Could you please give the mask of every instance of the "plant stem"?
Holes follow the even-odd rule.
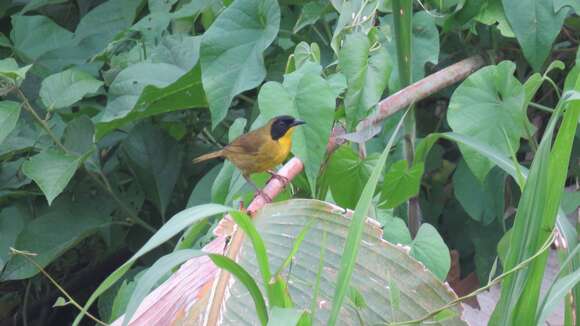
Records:
[[[58,138],[52,131],[45,120],[40,117],[31,105],[28,100],[24,93],[18,87],[14,87],[15,92],[21,101],[25,109],[30,113],[31,113],[34,118],[37,122],[45,131],[48,135],[58,147],[66,153],[70,153]]]
[[[554,109],[548,107],[534,102],[530,102],[529,105],[530,106],[545,112],[552,113],[554,112]]]
[[[392,4],[393,8],[393,12],[395,35],[395,39],[398,63],[400,88],[406,87],[412,82],[412,17],[412,1],[408,0],[393,0]],[[403,140],[404,144],[404,155],[408,166],[411,167],[414,159],[416,132],[416,123],[414,106],[412,103],[408,109],[409,111],[405,119],[404,124],[405,132]],[[416,196],[409,199],[407,203],[408,226],[412,237],[416,235],[421,223],[420,211],[418,200]]]
[[[29,256],[33,256],[37,254],[35,254],[17,250],[13,248],[10,248],[12,254],[14,254],[22,256],[32,264],[37,267],[42,274],[49,279],[49,280],[67,299],[70,303],[98,324],[106,326],[109,325],[104,322],[100,320],[93,315],[78,304],[66,290],[58,284],[58,282],[54,279],[46,272],[42,266]]]

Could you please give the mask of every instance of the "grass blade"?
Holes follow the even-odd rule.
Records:
[[[246,270],[234,261],[226,256],[214,254],[209,254],[210,259],[219,267],[227,271],[236,277],[245,287],[249,292],[254,302],[257,314],[260,321],[263,326],[268,323],[268,314],[264,298],[256,282]]]
[[[175,215],[162,226],[131,258],[108,276],[91,295],[83,308],[87,310],[98,297],[108,289],[124,275],[131,267],[136,260],[181,232],[190,225],[208,218],[215,215],[226,213],[233,210],[231,207],[213,204],[206,204],[186,209]],[[80,312],[72,325],[78,325],[83,318],[84,312]]]
[[[328,323],[328,325],[332,326],[336,324],[341,307],[345,297],[348,292],[350,282],[356,261],[366,217],[369,210],[378,181],[384,170],[386,160],[390,152],[392,146],[406,116],[407,111],[401,118],[388,143],[372,172],[363,190],[354,212],[341,259],[340,269],[333,299],[333,304]]]

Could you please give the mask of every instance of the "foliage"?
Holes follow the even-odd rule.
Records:
[[[78,312],[72,304],[50,308],[58,293],[27,257],[11,254],[10,248],[35,253],[34,260],[86,308],[98,301],[98,317],[107,321],[134,312],[142,299],[184,261],[199,256],[221,216],[253,198],[253,191],[230,162],[209,161],[192,166],[193,157],[221,148],[240,134],[259,127],[276,115],[289,114],[307,122],[294,132],[292,152],[304,165],[304,171],[275,199],[308,198],[266,207],[255,223],[236,213],[232,216],[253,242],[254,251],[246,250],[240,264],[216,254],[208,258],[237,277],[235,291],[251,290],[257,322],[272,324],[333,323],[346,308],[360,321],[400,322],[423,317],[453,300],[424,299],[428,308],[412,316],[396,315],[412,294],[397,277],[422,280],[439,289],[451,266],[449,250],[458,250],[461,278],[475,273],[482,287],[503,270],[501,299],[490,323],[500,325],[535,324],[546,319],[553,308],[580,296],[577,221],[570,222],[566,215],[578,213],[580,77],[580,5],[571,0],[468,0],[464,1],[296,0],[9,0],[0,4],[0,298],[0,321],[27,318],[25,324],[70,323]],[[487,64],[461,82],[413,103],[409,110],[361,131],[361,122],[377,113],[382,99],[456,62],[478,54]],[[407,275],[385,276],[377,297],[360,286],[358,266],[369,258],[367,215],[384,225],[383,239],[409,248]],[[337,252],[327,253],[320,216],[314,224],[293,222],[292,232],[268,217],[301,205],[333,205],[355,210],[353,220],[342,219],[340,239],[327,239]],[[561,270],[547,293],[539,292],[548,254],[541,250],[557,228]],[[284,246],[289,251],[272,256],[273,241],[268,230],[299,236],[301,240]],[[309,280],[318,273],[318,280],[304,297],[295,297],[301,279],[292,284],[282,270]],[[350,141],[328,152],[329,136],[341,127]],[[332,263],[336,275],[332,284],[320,277],[319,261]],[[565,325],[572,325],[572,315],[580,316],[580,305],[565,304]],[[451,308],[428,317],[440,322],[457,317]],[[329,301],[329,307],[316,314],[317,291]],[[310,267],[309,275],[291,272],[292,265]],[[388,302],[393,311],[378,311],[377,298]],[[262,187],[270,177],[264,173],[251,176]],[[394,262],[388,259],[372,262],[377,270]],[[352,132],[366,132],[373,136],[360,140]],[[318,245],[308,243],[315,233]],[[305,253],[314,258],[307,265]]]

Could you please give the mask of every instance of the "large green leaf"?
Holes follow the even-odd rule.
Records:
[[[50,110],[65,108],[77,102],[87,95],[96,93],[103,84],[103,82],[96,79],[91,75],[85,72],[73,68],[52,75],[46,78],[42,81],[39,95],[44,105]]]
[[[332,155],[327,166],[325,180],[327,180],[332,193],[333,198],[338,205],[347,208],[354,208],[371,173],[372,169],[375,165],[379,154],[371,154],[362,160],[350,146],[346,145],[337,149]]]
[[[502,4],[502,0],[488,0],[483,4],[483,8],[475,18],[475,20],[484,24],[489,25],[495,25],[497,22],[497,27],[503,36],[512,38],[516,36],[515,35],[508,21],[503,8]]]
[[[86,115],[82,115],[67,124],[63,134],[63,144],[68,150],[79,155],[86,153],[94,149],[93,145],[94,129],[94,125],[90,119]]]
[[[205,96],[201,86],[201,72],[198,64],[188,72],[175,65],[164,63],[140,63],[129,67],[121,72],[116,78],[110,88],[109,93],[111,97],[99,122],[96,127],[96,138],[99,139],[113,130],[126,124],[146,117],[188,108],[197,108],[206,106]]]
[[[513,156],[511,150],[516,151],[519,147],[519,139],[525,135],[525,121],[522,117],[522,109],[524,101],[524,90],[521,84],[513,75],[516,66],[511,62],[504,61],[495,66],[490,66],[483,68],[470,76],[456,89],[451,98],[447,118],[448,123],[455,132],[475,138],[480,142],[496,149],[507,157]],[[471,148],[460,144],[459,147],[467,164],[477,178],[483,182],[493,164],[489,159]]]
[[[54,150],[48,149],[34,156],[23,164],[22,169],[24,174],[35,181],[44,194],[49,204],[63,191],[75,173],[80,164],[81,164],[87,156],[76,156],[71,154],[67,154]]]
[[[579,2],[575,0],[553,0],[554,10],[556,12],[560,11],[562,7],[569,7],[573,9],[576,14],[580,14],[580,2]]]
[[[258,96],[258,101],[261,114],[266,120],[279,115],[288,114],[306,122],[305,126],[297,127],[293,135],[294,142],[292,152],[304,162],[306,175],[313,193],[315,192],[315,182],[319,173],[319,169],[326,151],[326,146],[330,134],[334,116],[335,100],[335,93],[327,81],[315,73],[308,71],[312,65],[305,64],[302,68],[286,76],[283,84],[275,82],[268,82],[262,87]]]
[[[68,0],[30,0],[24,7],[21,11],[21,13],[26,13],[26,12],[34,10],[41,7],[54,4],[58,4],[66,2]]]
[[[266,73],[262,52],[270,45],[277,35],[280,22],[280,9],[277,0],[239,0],[234,2],[220,14],[203,36],[201,47],[201,60],[203,87],[206,92],[212,116],[212,123],[213,127],[223,120],[234,96],[244,91],[258,86],[265,79]]]
[[[259,211],[254,220],[255,226],[264,239],[270,264],[275,269],[283,263],[293,249],[295,240],[307,224],[312,225],[292,261],[291,267],[284,269],[283,274],[293,281],[288,282],[289,291],[296,309],[309,309],[312,303],[316,304],[316,313],[312,316],[314,325],[327,325],[337,274],[348,230],[352,220],[343,214],[343,210],[331,204],[319,201],[299,199],[268,205]],[[455,296],[445,285],[413,258],[402,247],[393,245],[381,239],[381,230],[377,223],[368,220],[364,223],[361,245],[350,286],[359,292],[366,302],[367,306],[358,310],[363,320],[370,325],[387,322],[402,321],[418,318],[452,300]],[[255,325],[259,323],[252,305],[248,301],[247,291],[240,282],[234,281],[223,311],[223,323],[230,325]],[[251,243],[246,239],[237,260],[254,278],[259,278],[259,270]],[[345,303],[341,309],[340,324],[358,324],[357,312],[353,305]],[[436,325],[466,325],[457,316],[444,322],[435,322]],[[319,291],[317,297],[313,298],[319,265],[322,258]],[[393,283],[400,293],[398,305],[392,302]],[[320,258],[321,246],[324,251],[324,257]],[[459,314],[459,307],[452,309]]]
[[[0,211],[0,270],[3,270],[10,257],[10,247],[14,247],[18,236],[23,229],[30,218],[25,212],[25,211],[15,206],[9,206]]]
[[[539,71],[551,51],[552,44],[559,33],[568,10],[561,10],[555,14],[553,5],[553,1],[537,0],[522,0],[518,1],[502,0],[504,10],[508,20],[523,50],[524,55],[534,70]]]
[[[13,42],[15,50],[19,57],[26,61],[33,61],[45,53],[65,46],[72,43],[73,33],[61,27],[45,16],[30,16],[14,15],[12,18],[12,24],[13,28],[11,32],[11,38]]]
[[[19,85],[25,79],[27,71],[33,66],[29,65],[24,67],[19,67],[18,63],[12,58],[7,58],[0,60],[0,76],[9,79],[13,84]]]
[[[402,204],[410,198],[418,194],[424,170],[424,164],[422,163],[415,164],[409,168],[406,160],[400,160],[392,165],[385,176],[380,199],[381,203],[381,207],[390,208],[396,207]]]
[[[345,99],[345,106],[347,118],[350,127],[354,127],[357,122],[368,114],[368,110],[378,103],[387,85],[392,69],[392,63],[387,51],[382,46],[371,55],[370,51],[371,44],[367,35],[357,32],[346,36],[342,47],[339,53],[339,67],[346,78],[348,87]]]
[[[83,16],[76,28],[74,38],[75,43],[79,46],[90,49],[94,53],[101,51],[118,33],[131,25],[135,18],[139,7],[144,4],[144,0],[135,0],[113,1],[109,0],[102,3]]]
[[[504,202],[505,174],[499,169],[492,170],[487,176],[483,184],[476,178],[466,165],[463,159],[458,164],[457,168],[453,176],[453,189],[456,198],[461,204],[470,217],[484,225],[489,224],[497,218],[503,218],[504,210]]]
[[[100,212],[93,207],[89,207],[80,203],[76,203],[61,201],[46,212],[27,224],[18,236],[14,245],[14,249],[29,251],[37,254],[34,260],[44,267],[85,238],[109,223],[109,219],[104,217]],[[14,256],[9,262],[2,276],[2,281],[23,279],[31,277],[37,274],[39,270],[22,256]]]
[[[435,228],[431,225],[427,223],[421,224],[421,226],[416,236],[411,245],[410,255],[425,264],[425,265],[436,277],[442,281],[445,280],[451,264],[451,260],[447,246]]]
[[[15,102],[11,101],[0,101],[0,143],[2,143],[6,138],[15,128],[19,118],[21,109],[20,103]]]
[[[134,128],[123,143],[122,147],[132,170],[145,193],[148,199],[152,201],[163,216],[169,203],[181,169],[182,159],[183,154],[178,144],[174,139],[162,132],[163,131],[149,123],[142,123]]]

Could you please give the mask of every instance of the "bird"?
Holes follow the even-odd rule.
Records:
[[[286,184],[288,179],[275,173],[272,169],[283,162],[288,156],[291,150],[292,140],[292,136],[297,126],[305,124],[304,121],[296,119],[289,115],[281,115],[270,119],[266,125],[242,135],[237,138],[220,150],[208,153],[193,159],[193,164],[216,158],[224,158],[230,161],[234,166],[240,170],[244,179],[256,189],[257,194],[263,197],[268,202],[272,202],[271,198],[262,191],[250,178],[251,174],[262,172],[267,172],[275,178]]]

